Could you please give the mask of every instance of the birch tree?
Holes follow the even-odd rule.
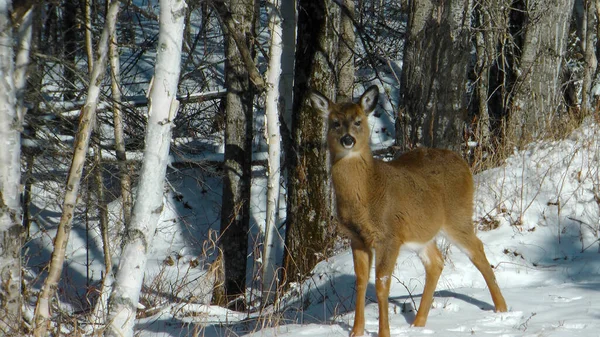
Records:
[[[48,274],[38,298],[35,313],[35,328],[34,333],[36,337],[45,337],[49,326],[51,313],[50,300],[54,295],[63,269],[65,255],[80,186],[81,178],[87,152],[88,152],[91,134],[96,120],[96,112],[100,91],[100,86],[106,70],[109,36],[115,32],[116,22],[119,9],[119,0],[111,0],[108,9],[105,23],[99,44],[96,59],[90,81],[90,85],[87,92],[86,102],[81,112],[78,131],[75,141],[73,157],[68,175],[63,204],[63,210],[54,241],[54,249],[52,253]]]
[[[109,303],[108,325],[105,331],[105,336],[132,337],[134,324],[148,256],[163,207],[164,185],[173,124],[180,102],[176,99],[180,68],[186,3],[181,0],[160,0],[159,34],[154,78],[151,82],[149,98],[148,117],[145,145],[139,184],[131,221],[126,230],[121,256]]]
[[[102,240],[104,257],[104,275],[99,292],[100,294],[91,314],[90,321],[92,331],[105,326],[105,319],[108,313],[108,301],[114,280],[112,265],[112,256],[109,243],[110,241],[108,230],[109,223],[108,218],[108,209],[105,201],[101,162],[102,157],[99,139],[94,145],[94,152],[96,165],[95,172],[95,181],[97,189],[97,197],[100,216],[100,228]],[[124,148],[122,120],[120,118],[121,93],[119,86],[120,79],[119,74],[120,69],[119,56],[117,48],[117,34],[115,31],[110,37],[108,48],[109,55],[111,91],[113,106],[114,122],[115,146],[118,160],[120,164],[122,156],[119,150],[122,144]],[[91,19],[91,0],[85,0],[86,38],[86,49],[88,56],[88,64],[93,64]],[[129,191],[129,180],[127,174],[127,191]],[[125,202],[123,202],[123,212],[125,212]],[[123,176],[121,176],[123,188]],[[125,195],[121,197],[125,201]]]
[[[266,213],[265,236],[263,250],[262,283],[263,303],[269,303],[273,300],[278,283],[277,272],[279,268],[277,261],[279,255],[282,251],[282,239],[278,230],[278,220],[280,187],[281,138],[279,120],[279,83],[282,69],[281,65],[282,51],[282,25],[279,0],[269,0],[270,11],[269,18],[269,25],[271,37],[269,65],[266,74],[267,89],[265,106],[266,124],[266,136],[268,147],[267,207]]]
[[[14,78],[14,60],[12,27],[10,16],[12,9],[12,4],[10,0],[1,0],[0,6],[0,144],[0,193],[0,334],[15,334],[19,329],[21,313],[21,303],[20,298],[21,292],[20,275],[21,271],[20,256],[20,241],[22,229],[22,211],[20,201],[20,138],[21,122],[17,113],[17,105],[16,90]]]

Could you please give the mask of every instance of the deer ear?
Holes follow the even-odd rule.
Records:
[[[310,94],[310,99],[312,107],[316,109],[326,118],[329,114],[329,107],[331,104],[330,100],[318,91],[312,91]]]
[[[375,108],[377,104],[379,96],[379,91],[377,86],[373,85],[366,90],[360,98],[359,101],[360,106],[367,115],[372,112]]]

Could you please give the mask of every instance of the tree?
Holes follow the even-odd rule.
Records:
[[[10,0],[1,0],[0,5],[0,122],[0,141],[2,145],[0,149],[0,199],[0,334],[9,334],[18,333],[21,320],[21,255],[22,211],[20,200],[20,183],[21,173],[20,156],[22,120],[18,115],[17,106],[17,88],[15,84],[15,70],[12,27],[10,15],[12,11],[12,4]]]
[[[131,220],[126,229],[121,256],[109,302],[109,324],[105,331],[105,336],[132,336],[145,268],[155,232],[163,209],[164,187],[173,123],[179,109],[179,102],[176,98],[180,71],[182,42],[186,5],[183,0],[160,0],[159,34],[154,78],[150,90],[144,154],[137,193]]]
[[[472,0],[451,0],[443,2],[426,0],[410,2],[400,94],[400,112],[396,121],[396,135],[397,145],[404,151],[420,145],[432,147],[439,147],[460,150],[466,123],[468,103],[466,90],[469,56],[471,49],[470,20]]]
[[[76,61],[78,41],[77,16],[79,7],[79,0],[65,0],[62,7],[63,43],[63,59],[65,62],[63,63],[64,89],[64,100],[72,100],[77,97],[77,65]]]
[[[339,29],[340,9],[336,4],[326,0],[298,0],[298,22],[294,90],[294,100],[292,118],[292,144],[291,153],[287,153],[289,165],[286,231],[286,248],[284,256],[284,266],[287,282],[302,280],[332,247],[335,234],[333,227],[332,190],[329,174],[329,161],[328,152],[324,144],[327,126],[324,118],[312,108],[308,100],[308,95],[311,89],[315,89],[334,99],[337,91],[336,75],[336,61],[339,37],[337,33]]]
[[[283,243],[278,230],[281,167],[281,136],[279,122],[280,111],[279,100],[279,84],[281,76],[282,46],[282,26],[279,0],[270,0],[269,4],[271,5],[269,16],[270,38],[270,44],[269,63],[266,75],[267,89],[265,108],[267,131],[268,155],[267,200],[266,217],[263,253],[262,289],[263,303],[270,303],[273,299],[279,282],[277,278],[278,268],[278,255],[282,250]]]
[[[353,97],[354,79],[355,72],[354,59],[355,36],[354,29],[354,18],[355,8],[353,0],[344,0],[341,6],[340,37],[337,57],[338,61],[338,83],[337,98],[338,102],[347,101],[352,101]]]
[[[575,22],[576,24],[581,50],[584,57],[584,66],[582,78],[581,99],[581,107],[584,111],[585,116],[592,107],[592,95],[591,91],[598,64],[596,52],[596,47],[594,41],[597,35],[597,25],[599,21],[597,18],[600,8],[598,8],[599,1],[585,0],[576,0],[574,7]]]
[[[35,336],[46,336],[50,321],[51,310],[50,305],[50,299],[54,296],[63,268],[67,244],[72,225],[74,212],[77,202],[83,169],[92,131],[96,120],[96,111],[100,90],[100,85],[104,76],[107,62],[108,46],[109,37],[115,32],[116,22],[119,6],[119,0],[112,0],[109,5],[105,24],[99,44],[97,59],[94,65],[85,105],[81,110],[78,134],[75,141],[75,147],[72,160],[67,179],[66,190],[63,203],[63,210],[54,242],[54,249],[52,253],[48,274],[38,298],[35,313]]]
[[[280,101],[283,125],[282,126],[284,131],[290,129],[293,104],[293,89],[294,75],[295,57],[296,31],[296,0],[288,0],[281,3],[282,29],[282,56],[281,65],[282,69],[280,83]],[[288,142],[286,138],[282,138],[284,145]],[[289,131],[287,133],[289,138]]]
[[[227,91],[225,102],[225,145],[223,189],[220,232],[220,246],[223,256],[225,279],[224,288],[226,302],[239,309],[244,307],[246,283],[246,269],[248,245],[248,234],[250,218],[250,203],[253,109],[254,89],[251,84],[262,80],[255,77],[251,83],[251,70],[255,67],[249,63],[253,32],[255,0],[232,0],[228,2],[229,8],[219,8],[225,32],[225,84]]]
[[[573,10],[573,1],[503,1],[477,0],[474,6],[474,24],[476,52],[477,59],[472,80],[476,83],[472,109],[477,121],[475,138],[483,152],[489,151],[496,152],[498,146],[503,146],[508,149],[521,146],[542,136],[553,128],[558,120],[564,118],[568,103],[566,91],[572,79],[566,77],[566,56],[571,14]],[[587,66],[595,66],[595,61],[583,42],[582,48],[587,63],[582,92],[582,107],[586,106],[591,85],[590,75]]]
[[[566,62],[565,58],[569,33],[570,20],[573,10],[574,0],[531,0],[525,2],[521,25],[522,43],[515,68],[516,74],[513,99],[507,123],[509,135],[505,141],[521,146],[542,135],[543,131],[548,131],[560,114],[566,110],[563,85],[565,81],[563,72],[566,67]]]

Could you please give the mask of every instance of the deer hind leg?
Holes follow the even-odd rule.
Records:
[[[376,262],[376,278],[375,282],[379,313],[379,337],[389,337],[390,335],[389,329],[388,308],[389,307],[388,302],[391,280],[391,276],[399,253],[399,246],[384,246],[376,248],[375,254]]]
[[[490,264],[487,259],[482,242],[474,233],[471,226],[469,224],[469,229],[462,233],[455,233],[449,238],[458,245],[466,253],[467,253],[471,261],[481,273],[484,278],[492,297],[495,307],[496,312],[507,312],[507,306],[504,298],[498,285],[493,271]]]
[[[368,248],[361,242],[357,240],[352,240],[351,245],[353,257],[355,273],[356,275],[356,306],[354,324],[350,336],[362,336],[364,333],[365,321],[365,317],[364,313],[366,292],[369,279],[369,273],[372,262],[372,250]]]
[[[426,276],[425,285],[423,293],[417,314],[412,326],[421,327],[425,326],[429,312],[433,302],[433,295],[444,266],[443,258],[434,240],[432,240],[424,246],[418,254],[425,267]]]

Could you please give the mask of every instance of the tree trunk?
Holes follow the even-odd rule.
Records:
[[[244,49],[252,50],[251,39],[253,33],[254,15],[254,0],[231,0],[230,5],[230,13],[223,18],[226,29],[225,52],[226,57],[225,66],[225,84],[227,91],[225,106],[226,112],[225,145],[223,191],[221,217],[221,227],[220,248],[223,253],[225,276],[224,288],[227,302],[232,308],[240,310],[245,306],[246,271],[248,248],[248,236],[250,213],[251,164],[252,152],[253,104],[254,91],[251,85],[248,68],[240,51]],[[243,38],[236,47],[235,34]],[[237,27],[235,32],[228,27]]]
[[[109,303],[109,317],[106,321],[110,322],[105,331],[105,336],[133,337],[133,331],[145,269],[153,238],[163,209],[164,185],[171,139],[171,130],[180,104],[176,98],[180,71],[182,42],[186,5],[182,0],[160,0],[159,35],[154,77],[150,90],[148,117],[145,146],[139,184],[131,221],[123,240],[123,247]]]
[[[288,155],[289,166],[286,232],[286,248],[284,260],[284,267],[287,282],[302,280],[318,262],[328,255],[333,244],[335,233],[333,226],[332,189],[329,174],[329,156],[325,144],[327,127],[325,119],[313,109],[308,101],[307,96],[311,89],[319,90],[329,97],[335,98],[337,92],[335,79],[339,24],[340,11],[339,6],[328,0],[299,0],[298,5],[298,21],[294,91],[294,101],[292,119],[292,150]]]
[[[262,291],[262,298],[263,306],[272,302],[275,296],[279,283],[279,267],[278,258],[283,250],[283,241],[278,230],[279,220],[279,208],[281,167],[281,139],[279,123],[279,85],[281,74],[282,48],[282,25],[279,0],[270,0],[271,7],[269,17],[270,36],[271,40],[269,58],[269,63],[266,75],[267,91],[265,105],[266,125],[267,123],[266,138],[268,145],[267,207],[266,212],[265,235],[263,246]]]
[[[341,12],[340,31],[340,37],[337,57],[338,61],[338,79],[337,102],[348,102],[353,100],[353,93],[355,73],[354,59],[355,39],[354,26],[353,22],[355,11],[354,0],[344,0]]]
[[[72,162],[69,171],[63,205],[63,210],[54,241],[54,247],[49,268],[49,273],[37,301],[35,313],[35,329],[34,333],[36,337],[46,336],[51,312],[50,301],[56,290],[62,272],[66,250],[77,200],[85,159],[89,146],[90,137],[96,118],[96,109],[100,92],[100,85],[106,69],[108,41],[110,35],[114,34],[119,7],[118,0],[113,0],[110,4],[98,49],[97,61],[94,65],[94,70],[91,77],[90,86],[87,93],[86,104],[82,109]]]
[[[585,116],[591,112],[592,106],[592,95],[591,91],[598,64],[596,53],[596,47],[594,41],[597,37],[596,24],[597,20],[596,15],[596,5],[595,1],[587,0],[579,0],[574,3],[576,3],[577,13],[581,20],[577,19],[580,42],[584,57],[584,64],[581,94],[581,100],[580,107],[582,110],[582,115]]]
[[[514,42],[509,31],[512,0],[476,0],[474,5],[473,14],[474,41],[476,49],[476,62],[474,66],[471,80],[474,84],[473,105],[471,106],[473,121],[472,138],[477,144],[471,156],[475,172],[487,166],[486,160],[496,160],[496,156],[492,155],[496,151],[495,147],[499,143],[502,133],[502,125],[501,121],[507,113],[507,109],[514,76],[510,63],[513,58]]]
[[[574,0],[532,0],[525,3],[525,15],[522,28],[524,32],[522,50],[517,69],[517,74],[514,97],[508,118],[506,143],[516,146],[521,146],[532,140],[541,136],[544,132],[549,130],[556,117],[566,110],[563,93],[562,76],[565,66],[565,56],[569,31],[570,20],[573,9]]]
[[[282,69],[280,83],[280,101],[283,125],[284,130],[291,130],[291,119],[293,107],[293,89],[294,75],[295,57],[296,35],[296,0],[287,0],[281,2],[282,30],[282,54],[281,67]],[[283,139],[284,144],[288,143],[288,139]]]
[[[14,78],[13,39],[10,16],[12,5],[10,0],[0,0],[0,122],[0,164],[0,217],[0,334],[5,335],[19,334],[21,319],[21,257],[22,210],[20,202],[20,163],[21,131],[22,125],[17,112],[17,96]]]
[[[132,200],[131,189],[131,179],[130,172],[127,160],[124,132],[123,113],[121,109],[122,104],[121,91],[120,61],[119,56],[117,38],[116,33],[111,40],[109,47],[111,72],[111,90],[113,105],[114,136],[116,157],[118,162],[121,187],[122,211],[122,218],[125,228],[131,221]]]
[[[404,152],[420,145],[424,146],[446,148],[460,151],[464,145],[463,134],[465,130],[468,104],[467,95],[467,70],[471,50],[470,31],[472,0],[450,0],[441,2],[429,0],[411,2],[408,21],[407,34],[404,56],[404,65],[401,81],[400,113],[396,121],[396,131],[397,143]]]
[[[19,119],[19,125],[23,124],[24,118],[26,111],[24,100],[26,91],[27,75],[27,71],[30,64],[32,43],[33,27],[33,16],[34,8],[33,3],[24,2],[19,9],[21,14],[17,16],[13,15],[15,19],[14,25],[18,26],[17,33],[17,37],[18,45],[15,60],[14,80],[15,84],[17,103],[17,115]]]
[[[77,14],[79,6],[79,0],[65,0],[62,10],[63,15],[62,19],[63,27],[63,59],[64,93],[64,100],[69,101],[77,97],[78,85],[76,84],[77,74],[76,60],[78,44],[77,23]]]

